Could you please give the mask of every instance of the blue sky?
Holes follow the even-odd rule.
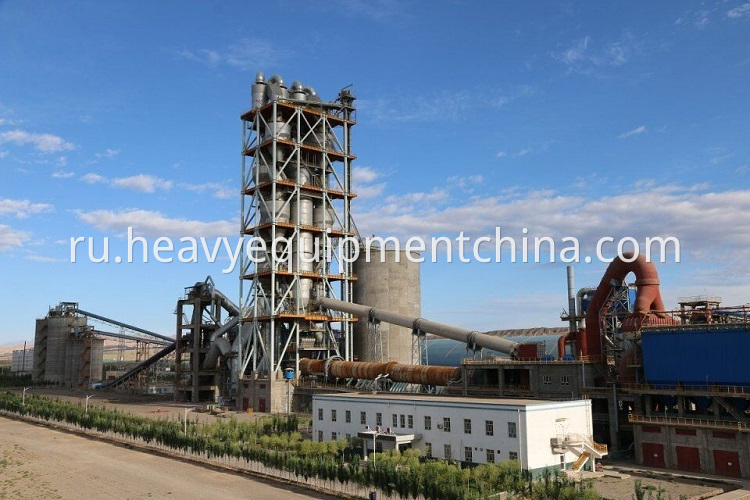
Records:
[[[33,338],[33,320],[61,300],[77,301],[87,309],[172,335],[175,303],[184,288],[210,274],[229,296],[238,292],[237,275],[222,275],[223,264],[97,264],[68,261],[71,236],[120,237],[129,224],[144,236],[235,235],[239,231],[240,114],[250,106],[250,85],[258,69],[312,85],[324,99],[333,99],[340,88],[353,83],[359,108],[352,146],[357,155],[355,217],[363,235],[493,235],[495,225],[512,235],[527,227],[530,235],[577,236],[586,249],[601,236],[676,236],[682,241],[682,263],[660,265],[663,293],[669,306],[680,296],[708,293],[738,304],[750,301],[746,261],[750,256],[750,98],[750,3],[742,1],[696,2],[579,2],[499,3],[362,1],[302,2],[25,2],[0,1],[0,263],[4,284],[0,343]],[[441,264],[422,265],[423,316],[478,329],[558,325],[565,301],[565,270],[562,264]],[[579,287],[597,284],[606,266],[597,262],[576,266]]]

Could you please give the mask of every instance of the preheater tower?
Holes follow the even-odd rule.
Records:
[[[312,88],[295,81],[289,89],[278,74],[268,79],[260,71],[252,88],[252,109],[242,115],[243,141],[241,231],[254,250],[242,256],[240,289],[242,341],[239,347],[242,405],[260,411],[283,411],[287,403],[282,374],[286,368],[299,373],[299,358],[325,358],[336,355],[348,360],[353,356],[352,329],[348,314],[324,314],[313,309],[312,302],[321,297],[334,297],[347,302],[352,301],[352,266],[350,256],[354,255],[356,242],[344,238],[357,236],[350,212],[351,201],[355,196],[351,191],[351,129],[355,122],[354,97],[348,89],[341,90],[333,102],[323,102]]]

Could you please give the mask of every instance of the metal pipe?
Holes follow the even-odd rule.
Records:
[[[580,331],[577,337],[578,348],[582,355],[600,355],[602,351],[600,331],[600,312],[606,301],[613,286],[613,281],[622,281],[632,271],[636,277],[636,298],[633,312],[622,321],[622,331],[636,331],[643,325],[648,323],[670,325],[676,322],[664,312],[664,306],[660,293],[658,273],[653,263],[647,260],[643,254],[639,254],[635,260],[628,262],[618,256],[609,265],[587,309],[585,330]],[[622,257],[630,260],[634,254],[626,253]]]
[[[170,342],[174,342],[174,339],[166,336],[162,335],[137,327],[121,322],[93,313],[80,309],[76,309],[76,313],[77,312],[85,316],[89,317],[125,328],[134,331],[141,333]]]
[[[337,359],[330,359],[326,361],[304,358],[299,363],[301,375],[321,375],[344,379],[350,378],[372,380],[387,377],[394,382],[401,382],[415,384],[445,386],[451,382],[461,380],[461,367],[411,365],[392,362],[383,363],[363,362],[350,362]]]
[[[134,341],[143,342],[162,345],[166,346],[171,344],[173,342],[150,338],[145,338],[132,335],[110,332],[103,331],[94,329],[90,332],[96,335],[117,338]]]
[[[568,265],[567,270],[568,303],[568,314],[570,329],[571,332],[575,332],[578,330],[576,316],[577,318],[578,313],[576,309],[576,299],[575,286],[574,269],[572,265]]]
[[[323,298],[318,301],[319,306],[347,313],[372,321],[379,321],[400,326],[446,338],[463,342],[469,345],[492,350],[508,354],[512,357],[516,356],[519,343],[477,332],[420,318],[412,317],[385,310],[364,305],[327,298]]]

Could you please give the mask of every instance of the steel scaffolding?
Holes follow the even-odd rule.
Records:
[[[351,200],[356,196],[351,189],[351,166],[355,157],[351,152],[351,129],[355,123],[354,97],[349,89],[343,89],[334,102],[322,102],[312,89],[295,82],[290,94],[280,77],[274,76],[267,83],[260,73],[253,87],[253,108],[242,115],[242,175],[241,230],[248,251],[242,252],[240,284],[241,323],[242,340],[239,344],[238,378],[277,380],[284,369],[293,369],[295,374],[299,372],[299,358],[325,358],[335,355],[350,361],[353,351],[351,319],[349,315],[315,311],[313,304],[319,297],[333,297],[348,302],[352,300],[353,275],[351,257],[355,255],[356,231],[351,214]]]

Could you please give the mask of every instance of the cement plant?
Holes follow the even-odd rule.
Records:
[[[573,480],[629,477],[615,466],[622,460],[654,468],[750,479],[750,379],[744,367],[750,354],[750,306],[724,305],[719,297],[686,297],[670,309],[661,300],[657,268],[643,257],[613,260],[596,288],[576,288],[573,266],[567,266],[567,283],[559,276],[565,328],[478,332],[421,318],[420,265],[409,260],[403,250],[377,249],[376,258],[346,261],[359,234],[352,213],[352,164],[356,159],[351,130],[356,124],[355,94],[346,87],[332,100],[324,102],[310,85],[258,72],[252,87],[252,107],[242,115],[242,234],[266,240],[268,250],[260,262],[241,261],[239,305],[216,287],[210,276],[186,287],[176,306],[176,330],[166,335],[137,327],[133,318],[109,318],[83,308],[76,302],[61,302],[37,320],[33,347],[13,352],[10,374],[30,374],[34,394],[63,387],[98,397],[101,390],[131,395],[166,395],[188,411],[309,416],[309,438],[318,443],[343,441],[347,454],[365,457],[393,451],[415,450],[423,460],[493,465],[510,460],[534,480],[553,473]],[[281,256],[270,250],[278,235],[293,241]],[[105,342],[120,361],[103,365]],[[376,484],[371,487],[387,497],[397,493]],[[614,467],[602,469],[612,456]],[[338,489],[345,497],[355,490]]]
[[[750,304],[730,287],[744,281],[741,261],[730,260],[738,280],[727,280],[727,302],[715,293],[695,294],[696,285],[675,296],[668,267],[635,252],[624,252],[607,262],[486,265],[533,271],[535,279],[554,284],[555,296],[541,293],[531,279],[498,277],[493,287],[473,290],[472,277],[416,261],[400,239],[371,239],[370,229],[357,205],[366,201],[396,213],[399,194],[358,196],[358,187],[372,188],[358,148],[366,135],[396,160],[388,175],[400,183],[406,167],[428,177],[431,164],[414,161],[424,144],[399,129],[413,117],[391,111],[367,80],[350,83],[349,61],[334,49],[358,36],[354,20],[345,27],[309,21],[309,44],[286,53],[278,47],[287,27],[274,23],[277,41],[266,45],[250,37],[225,49],[190,49],[164,44],[153,50],[172,53],[172,63],[192,63],[209,69],[223,81],[241,82],[245,97],[232,117],[195,114],[195,136],[183,137],[181,156],[199,155],[218,119],[235,125],[231,186],[217,181],[214,164],[205,159],[204,185],[165,181],[132,190],[153,195],[149,211],[119,212],[163,220],[160,204],[184,191],[183,203],[221,211],[243,242],[254,241],[253,253],[241,251],[228,285],[221,273],[227,262],[169,267],[180,271],[178,286],[166,292],[155,264],[75,264],[65,262],[64,287],[40,271],[30,287],[58,296],[51,305],[29,293],[17,300],[38,310],[33,333],[0,356],[0,498],[92,498],[645,499],[750,499]],[[500,122],[506,105],[540,90],[523,88],[500,100],[491,96],[494,82],[449,68],[460,55],[440,52],[441,77],[465,82],[466,93],[441,93],[435,114],[425,98],[403,98],[430,122],[444,122],[445,150],[465,148],[450,119],[488,143],[503,137],[473,122],[477,107],[489,108]],[[605,72],[624,65],[648,47],[622,48],[634,36],[628,32],[599,53],[588,35],[570,49],[548,58],[572,74],[607,80]],[[35,147],[38,164],[56,164],[55,179],[76,179],[101,191],[127,188],[154,177],[66,173],[68,159],[42,156],[53,149],[71,154],[83,146],[0,130],[0,145]],[[503,288],[530,310],[542,301],[562,313],[533,312],[532,319],[483,314]],[[428,96],[439,85],[434,74],[419,75],[422,85],[409,94],[402,69],[380,67],[380,78],[398,93]],[[50,236],[33,243],[30,234],[17,233],[17,254],[52,267],[55,260],[32,253],[44,244],[68,249]],[[398,22],[380,19],[381,2],[334,7],[382,23],[383,39]],[[42,205],[4,203],[0,196],[0,215],[15,213],[16,221],[56,210]],[[99,229],[110,215],[90,208],[84,198],[79,209],[57,209]],[[488,301],[435,318],[435,310],[469,292]],[[470,181],[448,178],[460,195],[481,204],[481,175]],[[208,103],[221,92],[214,80],[179,80]],[[623,143],[639,136],[658,142],[664,132],[651,125],[625,130],[613,140]],[[713,11],[690,12],[673,26],[703,31]],[[160,149],[161,132],[123,128],[121,134],[138,136],[144,149]],[[143,269],[139,287],[124,286],[103,270]],[[614,172],[606,183],[608,204],[625,203],[618,184],[631,174]],[[170,301],[157,312],[167,329],[152,327],[150,288]],[[405,210],[388,220],[413,217],[426,233],[437,234],[419,212]],[[747,3],[721,18],[726,23],[750,19]],[[496,152],[496,161],[532,154],[530,148]],[[669,227],[655,214],[649,230],[664,236]],[[91,166],[120,154],[108,149],[92,155]],[[654,192],[673,193],[681,187],[659,179]],[[480,64],[493,49],[477,44],[472,58]],[[291,57],[316,61],[292,75]],[[264,24],[265,6],[242,22]],[[183,214],[168,221],[194,227],[199,223]],[[315,80],[335,76],[337,92]],[[583,235],[593,217],[574,219]],[[0,126],[14,121],[0,104]],[[18,293],[12,277],[6,284],[6,297]],[[433,203],[423,192],[410,207]],[[574,216],[562,210],[550,227]],[[10,301],[5,322],[19,318]],[[148,91],[134,87],[127,91],[140,100]],[[606,164],[607,155],[592,149],[591,156]],[[220,199],[229,199],[237,208],[225,211]],[[124,226],[110,224],[114,241]],[[128,115],[124,104],[107,113]],[[524,71],[532,72],[539,62],[531,58]],[[132,33],[133,38],[149,38],[146,30]],[[719,233],[706,226],[706,241]]]

